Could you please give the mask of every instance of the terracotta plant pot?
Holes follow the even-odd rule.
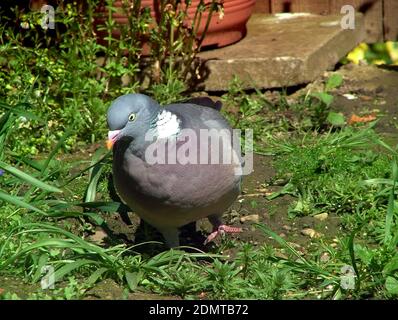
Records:
[[[211,47],[222,47],[237,42],[245,36],[246,32],[246,24],[252,13],[256,0],[224,0],[224,16],[221,20],[218,14],[214,14],[211,21],[206,35],[202,44],[202,48]],[[154,7],[155,0],[142,0],[141,5],[143,7],[151,7],[151,16],[158,20],[161,14],[155,11]],[[192,0],[191,6],[188,10],[188,25],[192,21],[200,0]],[[119,24],[127,24],[128,19],[127,16],[119,13],[114,13],[113,16],[114,20]],[[200,26],[198,32],[199,37],[204,30],[208,14],[208,12],[205,12],[202,17]],[[114,1],[114,7],[122,8],[122,1]],[[104,6],[100,6],[97,11],[106,13],[106,9]],[[105,20],[98,17],[96,21],[99,24]],[[116,29],[113,35],[117,37],[120,34]],[[101,34],[99,34],[99,38],[101,38]]]
[[[224,0],[224,16],[221,20],[216,13],[212,18],[209,27],[203,42],[202,47],[222,47],[236,42],[242,39],[246,33],[246,24],[252,13],[256,0]],[[196,10],[197,5],[199,4],[200,0],[192,0],[192,7],[188,10],[190,19],[192,19]],[[199,30],[199,35],[204,29],[208,14],[206,12],[203,16]]]

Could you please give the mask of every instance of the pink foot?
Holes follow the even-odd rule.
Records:
[[[233,227],[225,225],[220,225],[217,229],[210,234],[205,241],[204,244],[205,245],[210,242],[214,240],[218,235],[222,235],[226,233],[238,233],[242,232],[242,229],[238,227]]]

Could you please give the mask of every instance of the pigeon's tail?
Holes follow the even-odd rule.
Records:
[[[202,106],[209,107],[218,111],[220,111],[222,107],[222,103],[219,101],[213,101],[211,98],[207,97],[195,97],[183,102],[185,103],[196,104]]]

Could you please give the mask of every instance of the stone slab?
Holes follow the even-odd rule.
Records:
[[[278,14],[274,15],[254,14],[248,22],[248,31],[246,37],[239,42],[224,48],[202,52],[198,55],[202,62],[204,75],[198,87],[208,91],[223,91],[228,89],[231,80],[237,75],[242,82],[245,89],[254,88],[271,88],[293,86],[311,82],[327,70],[331,70],[346,54],[366,37],[363,17],[360,13],[356,17],[356,26],[354,30],[343,30],[340,23],[342,16],[324,16],[308,14]]]

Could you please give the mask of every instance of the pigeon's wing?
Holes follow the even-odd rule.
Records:
[[[183,129],[187,128],[206,129],[227,130],[231,132],[231,136],[237,141],[241,139],[231,127],[227,121],[217,109],[195,104],[187,103],[182,103],[180,104],[172,104],[165,107],[168,110],[176,114],[179,119],[181,120]],[[245,166],[244,165],[244,160],[239,149],[237,155],[239,159],[241,167]],[[212,101],[209,97],[208,99]]]
[[[203,105],[188,103],[184,103],[172,104],[165,106],[165,109],[168,110],[177,115],[180,120],[182,124],[183,129],[187,128],[206,129],[223,129],[232,130],[231,126],[221,114],[218,110],[222,107],[215,107],[215,103],[209,98],[209,105]],[[210,101],[214,105],[214,106],[210,106]]]

